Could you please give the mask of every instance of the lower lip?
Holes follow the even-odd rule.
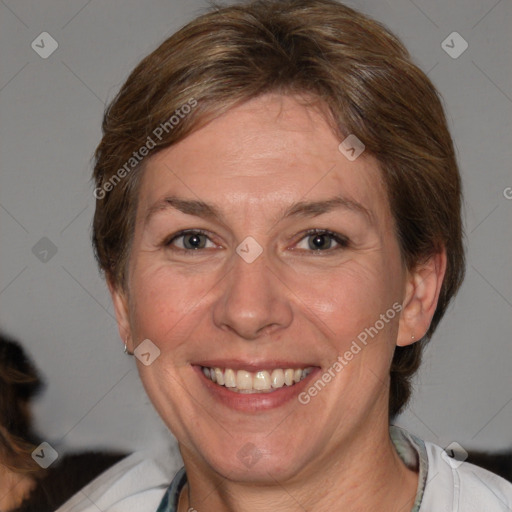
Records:
[[[257,412],[269,410],[277,408],[295,399],[298,401],[298,395],[303,391],[321,368],[316,368],[307,376],[299,382],[291,386],[284,386],[271,392],[261,393],[240,393],[232,391],[225,387],[214,383],[205,376],[200,366],[193,366],[199,377],[213,397],[218,401],[232,409],[244,412]]]

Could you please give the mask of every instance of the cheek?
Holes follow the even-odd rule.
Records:
[[[134,299],[131,310],[132,327],[136,334],[137,338],[148,338],[157,343],[161,343],[168,338],[171,332],[177,333],[187,325],[187,317],[192,316],[199,306],[200,297],[204,294],[198,287],[202,285],[198,279],[186,278],[164,266],[146,265],[142,262],[132,276],[131,294]]]
[[[352,261],[345,265],[324,275],[317,275],[301,284],[295,283],[295,289],[300,290],[297,295],[300,299],[299,304],[303,304],[304,314],[317,317],[326,328],[326,332],[329,337],[335,336],[340,343],[344,343],[354,338],[367,327],[374,325],[379,316],[387,311],[396,300],[397,294],[389,282],[392,270],[384,271],[383,265],[369,264],[365,265],[361,262]]]

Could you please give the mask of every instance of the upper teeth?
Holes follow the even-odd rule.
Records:
[[[245,393],[264,392],[283,387],[285,385],[290,386],[306,377],[313,369],[311,366],[303,369],[275,369],[271,371],[263,370],[255,372],[251,372],[244,370],[234,370],[229,368],[223,369],[216,367],[214,368],[202,367],[204,375],[209,379],[218,384],[232,389],[234,391]]]

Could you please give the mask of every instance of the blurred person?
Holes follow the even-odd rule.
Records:
[[[102,139],[96,151],[94,174],[96,205],[93,227],[94,249],[114,302],[120,335],[129,354],[135,354],[140,377],[152,403],[177,440],[184,466],[164,449],[157,454],[136,454],[111,468],[62,507],[60,511],[243,511],[362,510],[429,512],[447,510],[498,512],[512,508],[512,486],[500,477],[468,463],[447,458],[442,448],[390,424],[411,398],[411,378],[419,367],[422,353],[464,278],[461,180],[440,97],[430,80],[413,62],[401,42],[382,25],[357,11],[331,0],[262,0],[216,8],[186,25],[138,64],[104,114]]]
[[[33,460],[32,455],[43,439],[35,432],[31,410],[31,403],[43,389],[43,382],[36,367],[30,360],[21,345],[15,340],[0,333],[0,512],[52,512],[97,476],[126,456],[126,452],[90,451],[62,455],[49,467],[44,469]]]
[[[42,388],[42,382],[35,367],[29,360],[19,344],[4,335],[0,335],[0,511],[5,512],[15,509],[30,494],[44,470],[33,461],[31,454],[39,443],[32,429],[32,420],[29,403]]]

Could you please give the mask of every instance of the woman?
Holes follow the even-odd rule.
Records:
[[[138,65],[106,112],[94,170],[96,206],[93,239],[97,258],[109,285],[126,351],[135,356],[143,384],[153,404],[178,441],[184,467],[175,475],[170,453],[124,460],[61,510],[216,511],[264,510],[499,511],[512,508],[512,488],[504,479],[444,454],[443,450],[389,424],[411,397],[410,379],[419,366],[423,345],[430,339],[464,276],[461,217],[461,185],[452,143],[439,97],[425,74],[414,65],[401,43],[378,23],[332,0],[256,1],[211,11],[180,30]]]
[[[13,510],[19,506],[37,486],[43,472],[40,466],[35,463],[32,458],[32,453],[39,443],[37,437],[33,431],[30,404],[31,400],[41,391],[42,383],[38,372],[19,344],[0,332],[0,510],[7,512]]]
[[[32,418],[32,403],[43,387],[43,382],[35,365],[31,362],[21,344],[0,332],[0,511],[5,512],[52,512],[98,475],[125,456],[121,453],[89,452],[59,454],[58,459],[46,468],[41,467],[36,461],[42,450],[40,446],[43,440],[34,430]]]

